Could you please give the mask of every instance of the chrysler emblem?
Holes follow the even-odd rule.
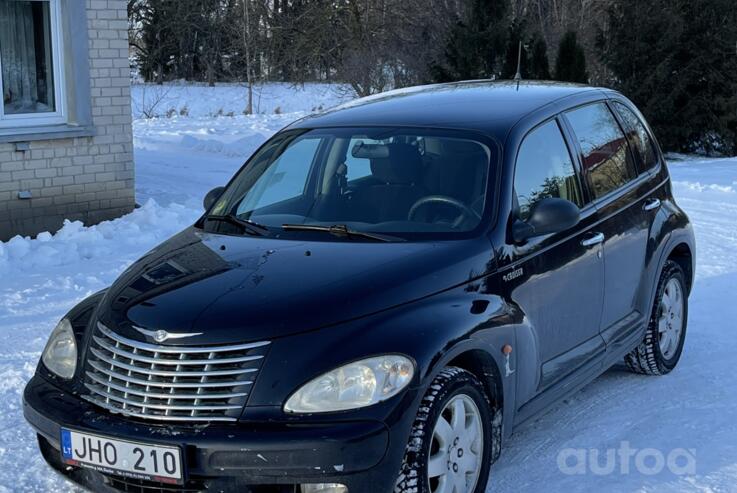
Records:
[[[150,337],[155,341],[160,343],[164,342],[169,339],[178,339],[202,335],[202,333],[171,333],[167,331],[163,330],[149,330],[145,329],[135,326],[133,326],[134,329],[146,336]]]

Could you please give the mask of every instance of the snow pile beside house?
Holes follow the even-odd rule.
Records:
[[[166,207],[161,207],[153,200],[149,200],[144,206],[121,218],[87,227],[78,221],[65,221],[64,226],[54,235],[47,232],[41,233],[34,239],[17,236],[5,243],[0,243],[0,276],[21,272],[30,272],[54,266],[74,265],[83,262],[93,262],[115,258],[123,259],[135,257],[189,225],[197,218],[198,212],[195,207],[172,204]]]

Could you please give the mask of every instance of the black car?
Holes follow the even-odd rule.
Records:
[[[363,99],[292,124],[264,144],[226,186],[207,194],[205,214],[192,226],[152,250],[122,274],[112,286],[80,303],[56,327],[24,395],[25,416],[37,432],[42,455],[56,470],[95,491],[214,491],[314,493],[484,492],[491,465],[516,426],[585,385],[619,361],[641,374],[662,375],[674,369],[680,357],[686,332],[687,303],[694,272],[694,238],[688,218],[673,199],[667,166],[652,132],[632,103],[615,91],[563,84],[476,81],[414,88]]]

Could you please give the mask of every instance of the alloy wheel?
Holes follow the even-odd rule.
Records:
[[[483,432],[480,412],[474,400],[466,394],[460,394],[453,397],[446,405],[440,414],[433,430],[428,467],[429,490],[433,493],[471,493],[475,490],[481,470],[483,451]]]
[[[658,321],[659,342],[660,350],[664,358],[669,360],[674,356],[678,349],[680,342],[683,325],[684,301],[682,288],[680,283],[676,278],[671,278],[667,283],[663,292],[660,307],[660,315]]]

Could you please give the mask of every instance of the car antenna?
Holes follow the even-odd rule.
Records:
[[[517,70],[515,75],[514,80],[518,82],[522,80],[521,69],[522,44],[522,43],[521,39],[519,42],[518,49],[518,53]],[[519,89],[519,85],[518,83],[518,87]]]

